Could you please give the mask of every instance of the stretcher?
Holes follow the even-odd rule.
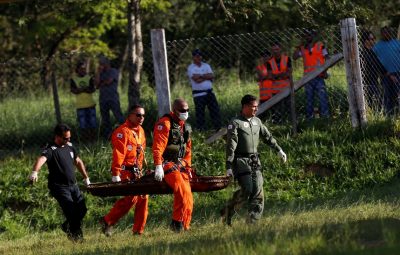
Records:
[[[154,180],[154,173],[149,175],[146,175],[136,181],[118,182],[119,183],[111,182],[93,183],[86,187],[86,191],[95,196],[105,197],[112,196],[141,195],[150,194],[148,195],[157,194],[170,194],[174,193],[164,180],[161,182]],[[229,176],[207,176],[195,175],[190,181],[192,192],[208,192],[220,190],[226,188],[229,184],[231,180]]]

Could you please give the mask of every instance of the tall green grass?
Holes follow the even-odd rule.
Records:
[[[116,227],[116,234],[109,240],[99,234],[98,219],[111,208],[116,198],[101,198],[85,194],[89,210],[84,222],[86,241],[83,245],[74,245],[66,241],[59,229],[59,224],[63,221],[61,212],[57,204],[47,191],[47,168],[43,167],[37,184],[31,186],[26,180],[39,151],[40,144],[52,139],[52,129],[55,124],[51,99],[44,95],[30,99],[16,98],[4,100],[1,105],[7,110],[0,112],[0,130],[1,142],[8,141],[15,143],[18,153],[3,146],[0,150],[0,253],[11,254],[23,253],[64,254],[80,253],[85,254],[125,253],[168,254],[224,254],[228,253],[239,254],[353,254],[366,252],[366,248],[388,254],[398,247],[398,233],[395,229],[398,224],[398,176],[400,165],[398,158],[400,150],[399,136],[400,122],[376,117],[363,129],[353,129],[347,116],[342,76],[336,75],[337,81],[329,89],[338,93],[338,100],[330,99],[334,115],[329,119],[319,119],[312,122],[300,122],[298,135],[293,137],[289,125],[268,126],[288,156],[287,164],[281,163],[275,153],[264,143],[260,148],[265,184],[266,209],[264,217],[258,225],[247,226],[242,219],[236,218],[233,228],[223,227],[218,221],[218,211],[238,185],[234,184],[222,191],[194,194],[195,204],[192,230],[182,235],[175,235],[166,228],[171,218],[172,196],[151,196],[150,201],[150,213],[145,237],[131,237],[129,232],[132,222],[132,214],[122,219]],[[204,175],[221,175],[225,173],[225,140],[221,139],[210,145],[203,144],[205,139],[212,131],[193,133],[193,163],[198,173]],[[234,73],[220,78],[215,88],[225,123],[240,110],[240,98],[247,93],[257,94],[256,82],[239,83]],[[81,156],[87,167],[92,182],[110,181],[111,149],[109,142],[99,139],[96,143],[87,144],[77,142]],[[152,140],[151,131],[157,116],[154,91],[147,86],[142,89],[143,103],[147,111],[145,123],[149,147]],[[60,90],[63,120],[73,126],[76,139],[75,111],[72,97],[69,92]],[[189,85],[183,83],[175,85],[170,98],[183,97],[189,100],[190,109],[194,109]],[[125,93],[121,93],[122,108],[126,110],[127,104]],[[146,152],[147,161],[152,162],[150,147]]]

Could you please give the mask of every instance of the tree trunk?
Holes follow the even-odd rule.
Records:
[[[120,87],[124,88],[124,84],[122,82],[123,72],[127,62],[128,54],[128,52],[129,46],[127,42],[125,48],[122,53],[121,51],[121,56],[119,57],[120,61],[120,64],[118,68],[118,86],[122,86]]]
[[[129,47],[128,52],[129,83],[128,88],[128,102],[129,108],[135,104],[139,104],[140,100],[140,77],[143,64],[143,50],[141,30],[140,13],[140,0],[132,0],[128,2],[128,43]]]

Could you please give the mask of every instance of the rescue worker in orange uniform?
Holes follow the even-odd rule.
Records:
[[[185,122],[189,115],[189,108],[187,102],[183,99],[176,99],[173,104],[173,111],[159,119],[154,128],[154,138],[152,150],[155,168],[155,180],[160,181],[164,178],[166,183],[172,188],[174,196],[172,219],[170,227],[173,231],[178,232],[189,229],[193,210],[193,198],[190,184],[191,170],[191,152],[192,142],[190,137],[191,127]]]
[[[136,180],[140,178],[142,169],[146,144],[145,132],[141,126],[143,123],[145,115],[145,111],[143,107],[139,105],[135,105],[130,110],[127,120],[113,132],[111,139],[113,150],[112,170],[112,182],[131,181]],[[133,234],[143,234],[148,214],[148,195],[133,195],[126,196],[118,200],[108,214],[102,217],[101,221],[103,233],[107,236],[111,235],[112,226],[134,206],[135,206],[133,232]]]
[[[276,94],[290,87],[290,77],[292,70],[291,59],[286,55],[282,53],[281,46],[279,42],[274,42],[271,48],[272,52],[272,56],[267,64],[268,79],[272,80],[272,87]],[[290,110],[290,99],[288,96],[271,108],[273,121],[278,123],[283,121],[288,115],[288,111]]]
[[[317,34],[316,31],[310,30],[306,30],[305,35],[305,41],[302,45],[298,46],[293,54],[293,59],[295,60],[301,57],[303,58],[304,74],[307,74],[314,71],[317,68],[325,63],[325,59],[329,57],[327,49],[324,46],[322,42],[315,40]],[[320,107],[319,111],[321,116],[325,117],[329,117],[329,105],[327,92],[325,83],[324,79],[328,78],[327,72],[323,72],[318,76],[310,81],[305,85],[305,89],[307,101],[306,108],[306,118],[309,120],[313,118],[314,112],[314,96],[316,93],[319,97],[320,102],[319,103]]]

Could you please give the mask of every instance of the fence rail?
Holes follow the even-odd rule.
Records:
[[[220,36],[167,41],[166,46],[171,98],[182,97],[187,99],[191,108],[189,121],[196,127],[195,109],[187,68],[192,61],[192,50],[198,48],[204,53],[203,60],[210,65],[214,73],[213,90],[219,103],[222,126],[239,111],[240,98],[245,94],[259,94],[255,68],[261,62],[261,53],[271,49],[272,45],[279,41],[283,52],[291,58],[298,45],[302,42],[309,30],[301,28],[294,29],[290,28],[285,30]],[[42,89],[42,74],[43,59],[12,59],[1,64],[0,88],[0,155],[4,155],[8,151],[21,151],[29,147],[38,148],[46,141],[50,141],[52,129],[57,122],[51,93]],[[388,86],[395,83],[396,76],[400,80],[399,74],[389,75],[380,62],[373,58],[368,47],[376,43],[369,39],[368,35],[376,36],[362,27],[357,27],[358,39],[358,50],[360,57],[360,65],[366,103],[367,114],[385,114],[389,115],[398,110],[397,105],[398,86]],[[74,103],[74,96],[70,92],[70,79],[77,61],[83,57],[90,63],[89,68],[90,74],[96,71],[96,58],[82,53],[58,54],[52,61],[51,70],[57,80],[61,119],[72,126],[77,135],[75,138],[77,142],[81,142]],[[328,70],[329,77],[325,79],[330,116],[336,118],[349,118],[348,92],[345,65],[341,62]],[[141,88],[142,102],[148,112],[144,128],[150,133],[153,125],[158,116],[156,108],[154,66],[151,45],[146,45],[144,51],[144,65]],[[330,55],[343,52],[341,32],[339,26],[333,26],[318,29],[316,38],[324,44]],[[296,92],[296,110],[299,122],[306,120],[307,94],[304,88]],[[264,119],[283,125],[290,125],[290,107],[277,109],[274,113],[280,118],[273,118],[272,114],[267,114]],[[118,68],[122,75],[122,81],[119,88],[121,106],[123,110],[127,109],[127,76],[125,68]],[[300,80],[303,75],[303,61],[291,59],[294,81]],[[314,117],[321,115],[321,111],[318,98],[316,96],[313,112]],[[212,118],[206,110],[206,129],[212,129]],[[394,66],[400,61],[400,52],[393,48],[394,62]],[[100,122],[98,96],[95,92],[98,123]],[[100,140],[100,127],[95,132]],[[394,30],[390,31],[393,37],[395,38]]]

